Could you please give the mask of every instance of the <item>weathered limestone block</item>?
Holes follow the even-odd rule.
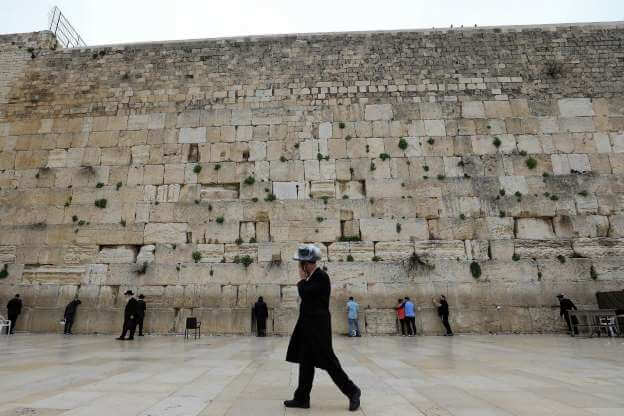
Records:
[[[606,237],[609,230],[609,219],[605,216],[590,215],[586,216],[567,216],[558,216],[553,219],[555,234],[560,238],[572,238],[585,237],[589,238],[600,237]]]
[[[185,223],[148,223],[145,227],[144,241],[148,244],[161,243],[186,243],[186,233],[188,229],[188,225]]]
[[[77,284],[81,283],[83,275],[86,273],[87,269],[85,266],[57,266],[47,265],[39,266],[35,265],[33,266],[26,266],[22,276],[24,282],[31,284],[44,284],[48,285],[59,284]]]
[[[14,246],[7,246],[3,245],[1,246],[0,247],[0,263],[11,263],[15,262],[16,252],[16,247]]]
[[[459,240],[431,240],[427,241],[414,241],[414,247],[415,253],[419,256],[427,258],[441,258],[462,259],[466,259],[466,254],[464,242]]]
[[[514,238],[514,222],[513,218],[507,217],[483,217],[475,220],[475,238],[482,240],[493,240],[510,239]]]
[[[571,256],[573,253],[571,243],[569,240],[546,240],[530,239],[526,240],[516,239],[514,242],[514,253],[524,258],[553,258],[562,255],[565,257]]]
[[[408,259],[414,252],[414,243],[407,241],[383,241],[375,244],[375,256],[380,257],[384,261],[403,261]]]
[[[65,248],[64,259],[63,259],[65,264],[85,264],[93,262],[98,254],[98,246],[92,245],[71,245]]]
[[[155,259],[155,253],[156,245],[145,245],[140,248],[136,261],[138,265],[142,265],[146,263],[152,263]]]
[[[366,332],[372,334],[393,334],[397,333],[396,318],[396,312],[392,309],[367,309],[365,313],[366,325]]]
[[[485,110],[484,105],[482,101],[463,101],[462,104],[462,117],[467,119],[476,118],[485,118]]]
[[[325,197],[330,198],[336,198],[336,186],[335,181],[312,181],[310,185],[310,198],[321,198]]]
[[[143,224],[127,224],[125,227],[118,224],[91,224],[79,228],[77,233],[75,233],[77,243],[82,244],[116,245],[131,244],[143,244],[144,228]]]
[[[192,227],[191,231],[192,233],[193,242],[224,243],[232,243],[240,237],[239,230],[239,221],[226,221],[220,224],[215,221],[213,221],[206,224]]]
[[[484,260],[489,260],[489,240],[465,240],[465,246],[466,258],[469,260],[475,260],[479,261]]]
[[[391,120],[393,117],[392,104],[371,104],[365,106],[365,120],[369,121],[384,120]]]
[[[513,257],[514,251],[514,240],[508,239],[510,240],[493,240],[489,241],[490,250],[491,254],[491,258],[497,260],[503,260],[507,261]]]
[[[420,219],[397,220],[370,218],[362,218],[360,221],[360,228],[362,236],[362,240],[367,241],[375,241],[414,240],[427,240],[429,236],[426,220]]]
[[[583,257],[596,258],[614,256],[622,256],[624,253],[624,240],[619,238],[582,238],[573,240],[572,246],[575,253]]]
[[[257,244],[252,244],[244,243],[239,245],[237,244],[225,244],[224,251],[225,258],[227,262],[233,262],[237,256],[240,258],[246,256],[248,256],[252,258],[254,262],[258,262],[258,248]]]
[[[273,182],[273,193],[278,200],[298,199],[299,187],[303,187],[306,185],[302,182]]]
[[[589,98],[567,98],[558,100],[559,114],[563,117],[571,117],[590,116],[594,115],[591,99]]]
[[[239,190],[238,186],[234,185],[222,185],[213,184],[209,185],[202,185],[199,194],[199,199],[208,201],[227,200],[235,200],[239,198]]]
[[[349,181],[345,182],[341,181],[336,181],[336,199],[362,199],[366,197],[364,185],[364,181]]]
[[[552,224],[549,219],[527,218],[520,218],[516,220],[516,237],[520,239],[532,239],[537,240],[554,239],[556,238],[554,233]]]
[[[608,233],[608,237],[624,237],[624,215],[613,215],[608,217],[609,223]]]

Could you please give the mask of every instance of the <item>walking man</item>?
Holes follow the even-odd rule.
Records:
[[[146,304],[144,300],[144,296],[143,294],[139,294],[137,304],[137,318],[138,332],[139,332],[138,336],[144,336],[143,333],[143,327],[144,319],[146,311]]]
[[[568,330],[571,335],[574,329],[574,334],[578,334],[578,329],[576,326],[577,322],[576,318],[571,319],[569,315],[569,310],[577,310],[577,308],[574,304],[570,299],[566,298],[564,294],[558,294],[557,297],[559,301],[560,305],[560,316],[564,318],[566,322]]]
[[[19,294],[17,294],[7,303],[7,310],[8,320],[10,321],[10,325],[9,334],[14,334],[15,332],[16,321],[22,310],[22,301]]]
[[[349,301],[347,303],[348,318],[349,334],[350,337],[355,337],[360,336],[359,326],[358,319],[359,305],[355,301],[353,297],[349,297]]]
[[[69,303],[66,307],[64,313],[64,322],[65,320],[64,333],[66,335],[72,335],[72,328],[74,321],[75,316],[77,309],[81,302],[77,297]]]
[[[263,297],[261,295],[255,304],[254,303],[253,311],[257,326],[257,337],[266,337],[266,323],[268,316],[268,309],[267,304],[263,301]]]
[[[395,309],[397,313],[397,317],[399,321],[400,328],[401,334],[402,336],[406,336],[406,327],[405,312],[404,303],[403,299],[398,299],[398,303]]]
[[[321,257],[319,248],[312,244],[300,246],[294,259],[299,262],[299,275],[300,279],[297,285],[299,295],[301,299],[299,316],[290,340],[286,357],[287,361],[299,364],[299,372],[298,387],[292,400],[285,400],[284,405],[290,408],[310,408],[310,394],[313,384],[315,367],[326,370],[333,381],[338,387],[349,399],[349,410],[354,411],[359,408],[361,391],[349,378],[342,368],[333,350],[332,343],[331,320],[329,309],[331,286],[329,277],[321,268],[317,266],[317,262]]]
[[[446,330],[445,336],[454,336],[450,326],[449,321],[449,306],[444,295],[441,295],[437,301],[434,297],[433,299],[433,303],[437,308],[438,313]]]
[[[124,312],[124,320],[122,333],[117,340],[133,340],[136,327],[138,312],[138,301],[134,298],[134,294],[132,290],[127,290],[124,294],[128,299]],[[130,333],[127,339],[125,337],[128,332]]]
[[[407,328],[408,336],[412,337],[416,335],[415,316],[415,308],[414,304],[409,297],[405,297],[404,307],[405,313],[405,317],[407,324]]]

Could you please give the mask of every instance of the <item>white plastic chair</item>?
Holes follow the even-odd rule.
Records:
[[[7,330],[6,334],[9,335],[10,333],[11,321],[10,321],[6,319],[1,315],[0,316],[0,334],[4,334],[4,328],[8,329]]]

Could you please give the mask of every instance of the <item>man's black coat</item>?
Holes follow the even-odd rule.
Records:
[[[124,319],[127,321],[133,319],[137,319],[139,314],[138,309],[139,311],[139,306],[138,302],[134,297],[130,298],[125,308],[124,313]],[[133,318],[130,317],[132,316]]]
[[[257,301],[254,306],[254,315],[257,320],[266,319],[267,319],[268,315],[268,310],[267,305],[265,302],[261,301]]]
[[[22,300],[18,298],[13,298],[8,302],[7,307],[7,309],[8,315],[15,316],[20,314],[22,309]]]
[[[331,319],[329,308],[331,289],[329,276],[318,267],[307,280],[301,280],[298,284],[298,290],[301,301],[299,316],[288,347],[286,360],[295,363],[308,363],[325,370],[338,360],[334,353],[332,345]]]
[[[564,316],[569,310],[576,310],[577,308],[571,300],[566,298],[562,298],[561,300],[560,298],[560,316]]]
[[[140,298],[137,302],[137,318],[142,319],[145,317],[146,305],[145,301],[141,299]]]
[[[77,300],[73,300],[66,306],[64,314],[64,318],[73,318],[77,310],[78,305],[80,305],[82,301]]]

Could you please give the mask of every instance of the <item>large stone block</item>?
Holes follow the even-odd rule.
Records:
[[[384,120],[391,120],[393,117],[392,105],[388,104],[371,104],[365,106],[365,120],[369,121]]]
[[[360,221],[360,228],[363,240],[368,241],[383,241],[406,240],[414,239],[415,240],[427,240],[429,235],[426,221],[422,219],[397,220],[370,218],[362,218]]]
[[[185,223],[150,223],[145,225],[145,233],[144,240],[146,244],[163,243],[185,243],[187,239],[186,234],[189,226]]]
[[[553,229],[552,222],[548,219],[526,218],[520,218],[516,220],[516,237],[520,239],[542,240],[549,239],[556,239]]]

